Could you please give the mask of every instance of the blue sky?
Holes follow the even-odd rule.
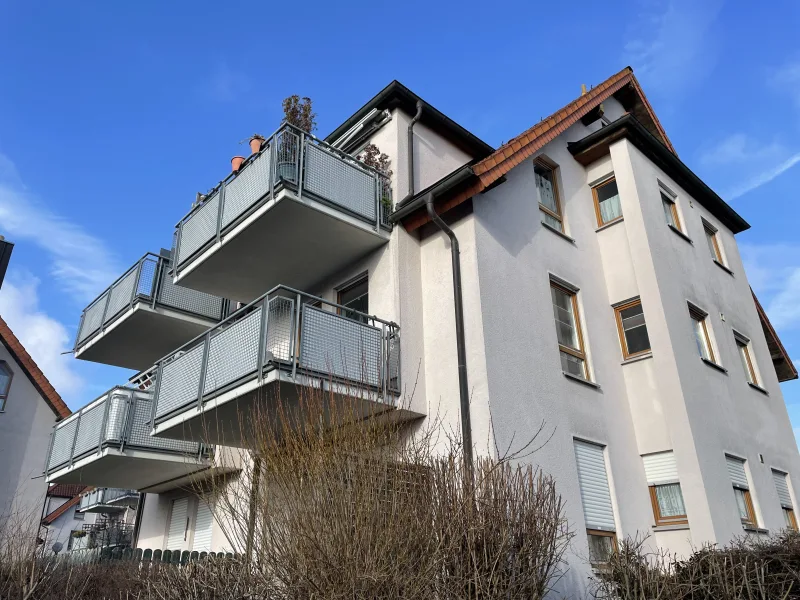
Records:
[[[16,242],[10,273],[0,295],[0,310],[73,409],[128,377],[128,371],[77,361],[60,353],[71,348],[81,308],[145,252],[169,246],[174,224],[188,209],[197,191],[206,191],[227,172],[229,157],[246,152],[238,142],[255,132],[270,133],[280,123],[280,100],[293,92],[314,98],[321,134],[326,134],[392,79],[397,78],[442,111],[493,145],[499,145],[579,95],[581,83],[595,84],[631,64],[682,159],[754,226],[738,237],[751,281],[792,356],[800,358],[800,202],[800,49],[796,42],[800,4],[776,1],[767,12],[756,3],[687,0],[595,3],[574,1],[537,8],[534,3],[436,2],[402,4],[310,1],[304,3],[240,2],[12,2],[0,5],[0,232]],[[784,393],[796,430],[800,432],[800,382],[784,384]]]

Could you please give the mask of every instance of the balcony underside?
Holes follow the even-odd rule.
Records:
[[[154,308],[138,302],[104,330],[93,337],[76,352],[75,357],[84,360],[132,369],[140,371],[151,367],[158,359],[196,337],[214,325],[216,321],[193,316],[180,311],[158,306]]]
[[[294,381],[289,374],[280,370],[272,370],[260,381],[253,379],[205,401],[201,411],[196,405],[186,408],[156,425],[153,436],[244,448],[250,447],[255,436],[253,416],[258,414],[260,423],[274,423],[279,415],[285,417],[296,413],[304,398],[323,398],[326,425],[333,426],[344,422],[370,418],[410,421],[425,416],[403,408],[395,408],[396,397],[392,396],[391,403],[385,402],[377,394],[352,385],[336,383],[316,376],[298,374]]]
[[[86,513],[112,514],[122,512],[128,507],[124,504],[112,504],[100,503],[98,504],[91,505],[84,509],[79,512]]]
[[[72,466],[66,466],[51,473],[47,478],[47,483],[73,483],[86,485],[115,487],[156,492],[161,489],[170,489],[175,487],[175,480],[190,480],[192,476],[208,470],[212,464],[210,460],[190,456],[127,448],[123,451],[110,446],[98,454],[92,454],[75,461]]]
[[[308,198],[305,193],[300,201],[292,190],[285,189],[276,194],[275,200],[268,200],[239,224],[178,268],[175,284],[248,303],[279,283],[298,289],[310,289],[320,281],[388,242],[390,234],[383,230],[376,231],[375,226],[331,207],[325,203]]]

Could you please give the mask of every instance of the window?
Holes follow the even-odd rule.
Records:
[[[773,469],[772,473],[778,495],[780,501],[785,523],[787,527],[797,531],[798,527],[797,521],[793,509],[793,505],[787,479],[787,474],[783,472]]]
[[[76,506],[73,512],[73,518],[76,520],[84,520],[85,518],[85,513],[79,511],[77,507]]]
[[[534,161],[534,170],[537,193],[542,222],[562,232],[564,231],[563,224],[563,219],[558,187],[556,180],[556,166],[542,158],[539,158]]]
[[[551,295],[556,328],[561,360],[562,371],[588,380],[589,376],[585,353],[576,293],[556,283],[551,280]]]
[[[574,445],[581,497],[587,531],[590,562],[595,565],[606,563],[612,552],[616,551],[616,530],[603,446],[575,439]]]
[[[704,359],[716,363],[715,357],[712,344],[707,321],[707,314],[693,305],[689,305],[689,310],[692,321],[694,335],[699,354]]]
[[[749,488],[748,478],[745,470],[745,461],[736,457],[726,455],[727,467],[733,486],[734,493],[739,514],[743,526],[748,527],[757,527],[757,521],[753,504]]]
[[[6,402],[10,391],[11,382],[13,377],[13,373],[10,368],[7,362],[3,361],[0,361],[0,411],[6,410],[5,409]]]
[[[673,452],[669,451],[646,455],[642,457],[646,476],[648,483],[656,526],[688,524],[688,522],[681,488],[678,478],[677,468]]]
[[[637,299],[617,307],[615,309],[618,328],[623,351],[623,357],[626,359],[649,352],[651,348],[642,307],[641,301]]]
[[[672,195],[662,188],[660,192],[662,204],[667,224],[682,232],[682,229],[675,199],[673,195]]]
[[[713,260],[720,264],[724,264],[724,262],[719,240],[717,229],[703,219],[703,226],[709,250]]]
[[[595,204],[596,213],[599,227],[618,220],[622,218],[622,212],[616,180],[612,178],[592,188]]]
[[[747,382],[753,385],[759,385],[759,381],[751,354],[750,349],[750,341],[740,334],[734,331],[734,335],[738,351]]]
[[[348,284],[338,290],[337,300],[338,304],[344,306],[345,310],[340,310],[340,314],[352,319],[361,321],[365,318],[357,313],[368,314],[369,309],[368,296],[368,278],[364,276],[352,283]]]

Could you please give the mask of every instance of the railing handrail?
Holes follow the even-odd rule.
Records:
[[[53,430],[57,430],[65,426],[74,420],[76,420],[81,414],[90,409],[100,401],[109,397],[117,390],[123,390],[147,394],[148,393],[153,393],[148,390],[141,390],[123,385],[116,385],[92,400],[69,416],[53,425]]]
[[[141,266],[148,257],[153,257],[159,260],[164,260],[170,262],[169,258],[151,252],[147,252],[141,257],[119,277],[108,286],[93,300],[82,310],[82,314],[84,313],[93,306],[108,292],[118,283],[122,280],[135,269]]]

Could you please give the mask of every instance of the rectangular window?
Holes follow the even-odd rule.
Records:
[[[551,281],[551,295],[555,322],[560,353],[562,369],[565,373],[569,373],[588,380],[589,376],[585,353],[576,293],[561,286]]]
[[[537,193],[542,222],[562,232],[564,231],[562,210],[558,187],[556,179],[556,166],[541,158],[534,160],[534,170]]]
[[[622,218],[622,210],[616,181],[614,177],[592,188],[598,224],[600,226],[616,221]]]
[[[709,250],[713,260],[724,265],[723,255],[722,254],[718,234],[718,230],[703,219],[703,226]]]
[[[649,352],[651,348],[645,320],[641,303],[638,299],[615,308],[617,322],[623,353],[623,357],[626,359]]]
[[[676,203],[672,196],[662,189],[660,192],[665,217],[667,224],[673,227],[679,231],[682,231]]]
[[[369,310],[368,293],[368,279],[365,275],[357,281],[346,286],[338,290],[337,299],[337,303],[346,308],[344,310],[340,309],[340,314],[349,318],[360,321],[366,320],[363,316],[358,313],[368,314]]]
[[[653,509],[656,526],[669,525],[679,525],[688,523],[681,487],[678,480],[677,467],[672,450],[668,451],[646,455],[642,457],[650,492],[651,502]]]
[[[616,549],[616,528],[607,473],[603,446],[575,439],[574,446],[581,497],[589,545],[589,556],[592,564],[604,564]]]
[[[750,341],[740,334],[734,331],[734,335],[738,351],[747,382],[754,385],[759,385],[759,382],[750,349]]]
[[[786,526],[796,531],[798,530],[797,522],[794,514],[792,501],[786,473],[772,469],[772,473],[782,510]]]
[[[6,403],[10,390],[11,382],[13,377],[13,373],[6,361],[0,361],[0,412],[5,410]]]
[[[699,354],[704,359],[716,363],[715,357],[712,344],[707,321],[707,314],[696,307],[689,305],[689,310],[692,321],[694,335]]]
[[[733,486],[734,493],[739,514],[743,526],[750,527],[757,527],[757,521],[753,504],[749,488],[749,484],[745,469],[745,461],[741,459],[731,456],[726,456],[727,467]]]
[[[73,512],[73,518],[76,520],[85,520],[85,513],[81,512],[78,511],[76,506]]]

